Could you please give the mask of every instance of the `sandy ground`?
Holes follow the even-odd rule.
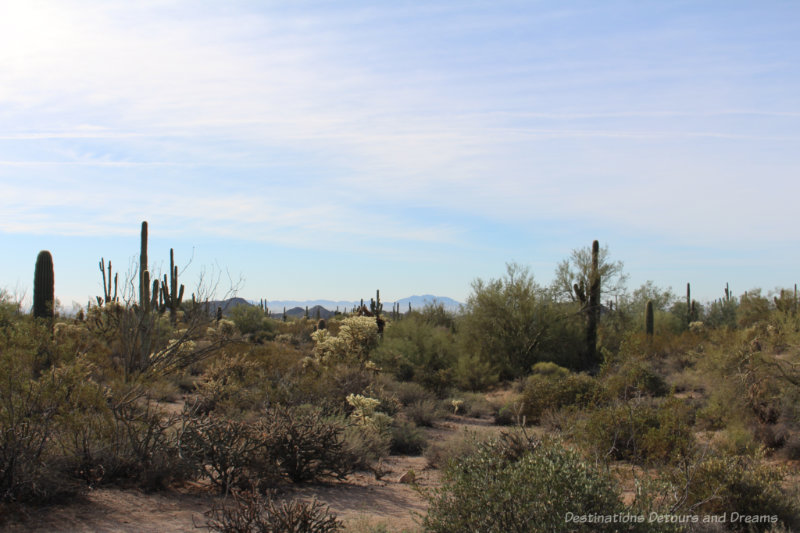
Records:
[[[11,532],[119,533],[156,533],[205,531],[205,513],[221,498],[197,483],[177,489],[149,494],[140,491],[114,488],[103,488],[92,490],[83,498],[67,505],[58,505],[39,508],[29,507],[17,509],[11,518],[0,524],[0,530]],[[426,512],[427,504],[421,492],[439,485],[440,471],[428,467],[425,457],[392,456],[384,460],[382,467],[386,472],[379,481],[372,473],[354,473],[342,482],[294,487],[281,497],[296,498],[306,501],[315,499],[329,506],[331,511],[347,525],[362,524],[384,524],[389,531],[418,531],[418,518]],[[429,440],[439,440],[471,428],[484,428],[489,431],[490,421],[459,417],[457,421],[447,420],[428,430]],[[414,485],[400,482],[400,478],[410,470],[414,471],[415,481]]]
[[[206,519],[204,515],[219,498],[203,488],[188,488],[148,494],[139,491],[105,488],[90,491],[82,500],[66,505],[20,510],[18,515],[0,527],[4,531],[14,532],[125,533],[195,532],[205,530]],[[331,511],[347,523],[367,522],[376,524],[384,522],[391,532],[417,528],[415,518],[426,511],[426,503],[418,489],[411,485],[399,482],[399,478],[410,469],[415,470],[417,487],[431,487],[438,483],[438,471],[426,468],[424,457],[390,457],[383,465],[389,472],[377,481],[372,474],[359,473],[349,476],[345,482],[300,487],[282,496],[307,501],[315,499],[330,506]]]

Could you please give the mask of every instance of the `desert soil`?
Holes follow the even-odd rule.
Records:
[[[119,533],[152,533],[193,532],[205,530],[206,518],[203,514],[222,498],[201,484],[191,484],[186,486],[156,493],[145,493],[140,491],[115,488],[99,488],[90,491],[80,500],[64,505],[18,508],[4,523],[0,522],[0,530],[11,532]],[[438,486],[441,472],[428,466],[425,457],[403,456],[391,456],[383,461],[382,469],[386,472],[379,481],[372,473],[354,473],[342,482],[293,487],[281,497],[310,501],[315,499],[329,506],[331,511],[347,525],[366,524],[384,524],[389,531],[417,530],[419,517],[425,513],[427,504],[421,491]],[[468,429],[491,426],[489,421],[459,417],[459,419],[444,421],[427,430],[430,441],[443,439]],[[401,483],[400,478],[412,469],[415,475],[415,484]]]

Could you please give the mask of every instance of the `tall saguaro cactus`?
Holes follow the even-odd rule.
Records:
[[[170,317],[173,323],[177,320],[177,312],[180,307],[184,293],[184,284],[178,285],[178,268],[174,263],[174,249],[170,248],[170,271],[169,284],[166,273],[161,286],[161,294],[163,298],[165,306],[170,309]]]
[[[145,274],[148,270],[147,244],[148,234],[148,223],[143,220],[141,227],[140,267],[139,272],[139,282],[140,305],[142,309],[149,309],[149,297],[146,301],[146,296],[149,291],[149,273],[147,276],[147,281],[145,281]]]
[[[646,333],[648,337],[652,337],[654,334],[654,317],[653,304],[652,300],[648,300],[646,305],[645,318],[645,327]]]
[[[118,273],[113,276],[113,294],[112,291],[112,265],[109,259],[107,270],[108,268],[108,277],[106,277],[106,272],[104,258],[100,258],[99,267],[103,277],[103,288],[104,294],[102,302],[100,297],[96,297],[99,305],[107,304],[118,301],[117,293],[118,291]]]
[[[587,348],[587,357],[591,365],[596,363],[597,341],[597,331],[600,313],[601,283],[601,278],[599,270],[599,242],[595,239],[592,245],[591,268],[589,274],[589,288],[587,316],[587,330],[586,334]]]
[[[52,254],[48,250],[43,250],[38,254],[35,267],[33,301],[33,316],[39,318],[54,318],[54,272]]]

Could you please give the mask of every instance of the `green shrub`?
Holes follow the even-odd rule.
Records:
[[[451,329],[444,326],[437,326],[418,313],[414,313],[400,321],[390,323],[385,330],[383,341],[374,352],[373,359],[381,368],[392,373],[398,380],[405,381],[412,380],[423,385],[428,390],[440,393],[452,385],[452,369],[458,356],[458,348]]]
[[[518,457],[509,457],[495,440],[479,446],[475,452],[458,462],[452,462],[445,472],[443,486],[428,493],[429,508],[422,525],[427,531],[448,533],[473,531],[492,532],[619,531],[619,524],[583,524],[566,522],[567,513],[607,515],[623,511],[624,507],[610,475],[584,461],[575,453],[564,448],[557,442],[544,442],[537,446],[531,446]]]
[[[270,340],[275,337],[277,327],[275,322],[266,316],[264,312],[260,307],[251,305],[241,304],[229,310],[229,315],[231,319],[242,334],[258,335],[261,338]]]
[[[360,426],[351,424],[346,427],[343,435],[345,452],[349,460],[349,464],[353,470],[359,470],[363,471],[372,470],[386,457],[391,453],[391,435],[381,431],[371,426]]]
[[[435,395],[430,391],[418,383],[412,382],[394,382],[387,385],[387,390],[393,394],[402,406],[408,406],[421,401],[435,400]]]
[[[430,442],[425,449],[424,453],[428,466],[442,470],[446,468],[451,462],[458,462],[476,451],[480,443],[484,442],[490,438],[487,432],[480,433],[473,431],[465,430],[461,433],[449,436],[443,440],[437,440]]]
[[[532,373],[547,376],[563,378],[569,375],[569,370],[554,363],[549,361],[547,362],[539,362],[533,365],[532,369]]]
[[[443,417],[444,413],[439,408],[438,403],[434,400],[422,400],[406,407],[402,412],[418,426],[432,427],[435,421]]]
[[[586,406],[593,403],[598,392],[599,388],[596,380],[586,374],[570,374],[563,379],[556,374],[551,375],[535,374],[528,377],[524,385],[523,398],[524,407],[522,413],[529,423],[539,423],[543,412],[549,409],[553,410],[572,405],[579,406]]]
[[[644,395],[649,396],[663,396],[669,391],[665,379],[655,372],[650,362],[637,357],[631,357],[618,364],[609,364],[602,370],[602,380],[607,396],[611,398],[617,398],[624,400]]]
[[[454,398],[460,401],[458,412],[457,414],[475,418],[487,418],[492,417],[495,411],[492,405],[486,398],[485,394],[470,392],[457,393]],[[453,410],[452,400],[446,403],[450,410]]]
[[[500,408],[494,418],[494,424],[501,426],[514,426],[522,423],[522,403],[508,403]]]
[[[420,455],[423,451],[427,442],[425,435],[413,422],[407,421],[401,421],[393,426],[391,430],[391,453],[397,455]]]
[[[741,515],[776,516],[780,524],[791,529],[800,527],[800,507],[796,494],[792,495],[781,489],[787,471],[764,462],[763,456],[732,456],[724,455],[701,457],[694,464],[668,471],[666,477],[673,488],[673,493],[683,493],[684,502],[682,508],[697,514],[719,515],[737,513]],[[734,529],[753,531],[768,531],[774,526],[770,523],[752,524],[748,530],[745,524],[732,525]]]
[[[582,436],[590,448],[599,457],[606,459],[623,459],[632,461],[638,464],[663,464],[690,456],[693,452],[695,442],[691,424],[692,418],[690,410],[684,402],[676,398],[670,398],[660,402],[640,400],[631,400],[627,402],[618,402],[596,409],[589,414]]]

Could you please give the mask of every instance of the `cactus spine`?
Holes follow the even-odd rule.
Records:
[[[652,337],[654,333],[654,317],[653,304],[652,300],[648,300],[646,305],[645,318],[645,327],[646,333],[648,337]]]
[[[34,280],[33,305],[33,316],[37,318],[54,318],[54,272],[52,256],[50,252],[46,250],[42,250],[38,254],[35,267]]]

